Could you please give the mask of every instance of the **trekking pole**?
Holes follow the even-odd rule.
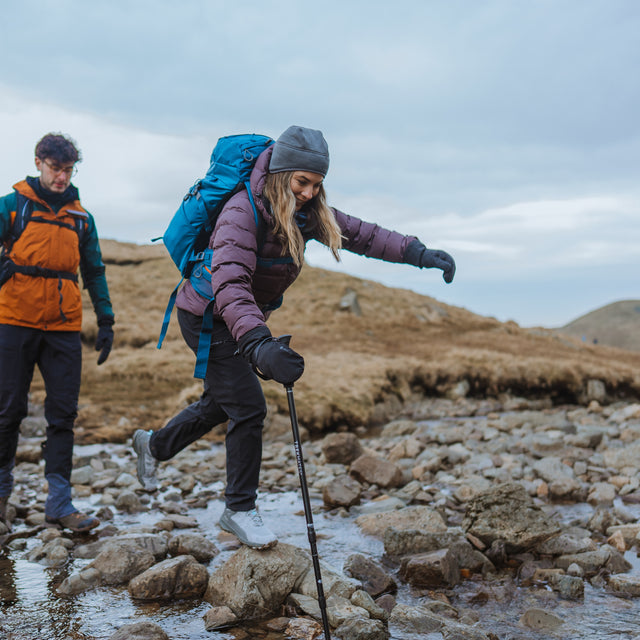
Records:
[[[293,390],[293,385],[285,385],[290,413],[294,444],[306,520],[313,565],[316,581],[318,600],[324,632],[325,640],[330,640],[330,629],[327,616],[326,605],[316,542],[316,534],[313,522],[310,499],[307,484],[296,410],[294,401]]]

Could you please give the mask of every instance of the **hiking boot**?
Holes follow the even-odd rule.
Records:
[[[137,477],[144,490],[148,492],[152,492],[158,489],[157,469],[158,465],[158,461],[152,454],[149,447],[149,440],[153,431],[136,430],[133,436],[133,448],[138,457],[137,464]]]
[[[274,546],[277,542],[277,538],[273,532],[264,524],[257,508],[247,511],[233,511],[226,507],[219,521],[219,526],[224,530],[233,534],[244,544],[255,549],[266,549]]]
[[[100,521],[96,518],[88,515],[82,512],[77,511],[60,518],[55,518],[47,516],[45,519],[47,524],[52,525],[57,525],[77,533],[86,532],[100,525]]]

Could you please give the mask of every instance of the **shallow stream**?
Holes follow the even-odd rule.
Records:
[[[160,625],[172,640],[243,640],[247,638],[282,640],[285,636],[256,625],[223,632],[205,632],[202,617],[211,606],[207,603],[194,600],[151,604],[131,600],[126,587],[102,587],[68,599],[56,596],[55,587],[69,574],[77,571],[90,561],[76,559],[63,568],[50,569],[25,559],[26,553],[41,542],[36,537],[12,542],[0,552],[0,638],[10,640],[106,640],[124,625],[147,619]],[[614,638],[629,640],[640,638],[640,599],[623,599],[585,582],[584,598],[579,600],[562,600],[552,591],[542,587],[519,587],[515,577],[492,580],[474,576],[451,590],[442,590],[454,607],[471,612],[477,619],[479,628],[501,640],[540,640],[561,638],[599,640]],[[321,560],[340,571],[348,555],[359,553],[380,561],[384,553],[382,541],[362,534],[355,524],[355,513],[346,517],[325,513],[317,496],[313,496],[314,522],[318,537],[318,551]],[[260,495],[259,503],[262,513],[281,541],[308,549],[302,501],[299,492]],[[219,538],[217,523],[223,507],[221,500],[211,500],[207,507],[190,509],[188,514],[197,518],[201,531],[222,550],[208,565],[210,573],[227,560],[236,548]],[[525,610],[533,607],[544,608],[561,616],[565,623],[554,632],[531,630],[518,623]],[[159,511],[151,511],[130,515],[116,512],[113,522],[121,531],[155,523],[159,518]],[[565,522],[591,508],[587,504],[555,508]],[[412,635],[392,630],[392,638],[399,640],[441,640],[441,633]],[[399,603],[419,604],[424,595],[413,593],[404,585],[396,596]],[[633,573],[640,575],[640,563],[634,548],[624,556],[634,565]],[[218,493],[222,490],[221,486],[197,486],[194,492]],[[91,498],[74,500],[79,509],[92,507]],[[77,455],[90,453],[90,447],[77,447]],[[115,452],[120,445],[100,445],[101,449],[113,447]]]

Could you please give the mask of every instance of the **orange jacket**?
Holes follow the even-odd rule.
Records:
[[[20,236],[5,254],[17,265],[34,266],[63,273],[65,277],[46,277],[15,273],[0,289],[0,323],[24,326],[47,330],[80,331],[82,321],[82,303],[77,278],[80,261],[79,235],[76,229],[76,218],[81,217],[86,228],[89,215],[77,200],[64,204],[57,213],[45,202],[39,198],[26,180],[14,185],[14,189],[33,202],[33,212],[29,222]],[[12,224],[16,214],[14,202],[10,215]]]

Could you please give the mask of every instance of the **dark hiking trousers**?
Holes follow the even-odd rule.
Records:
[[[228,420],[226,439],[226,477],[225,502],[227,507],[235,511],[245,511],[254,508],[258,489],[262,452],[262,432],[266,410],[266,403],[259,380],[248,363],[237,352],[237,345],[224,322],[215,320],[203,392],[199,400],[180,412],[160,430],[152,434],[149,444],[152,454],[159,460],[167,460],[211,430],[215,426]],[[178,308],[178,318],[183,337],[190,348],[196,353],[203,318]]]
[[[73,429],[76,417],[81,376],[81,341],[79,332],[47,331],[26,327],[0,324],[0,495],[10,495],[12,482],[12,470],[17,447],[20,424],[28,412],[28,395],[36,364],[44,381],[46,394],[44,411],[47,422],[46,440],[42,447],[45,464],[45,477],[55,473],[68,485],[71,476],[74,434]]]

